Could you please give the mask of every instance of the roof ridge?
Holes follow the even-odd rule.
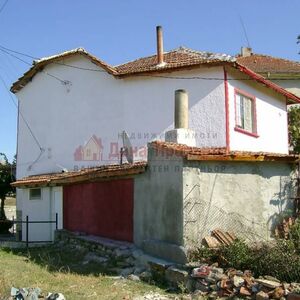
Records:
[[[177,53],[175,52],[186,53],[195,55],[199,55],[216,56],[220,56],[226,60],[228,61],[232,61],[232,62],[236,61],[236,57],[233,56],[228,54],[222,53],[217,53],[208,51],[204,51],[196,50],[183,46],[179,46],[179,47],[172,49],[168,51],[164,51],[164,54]],[[155,54],[143,57],[142,57],[117,65],[112,66],[115,68],[119,68],[120,67],[128,64],[137,62],[143,59],[149,59],[154,57],[158,54],[155,53]]]
[[[115,68],[128,64],[128,63],[132,63],[138,61],[142,59],[147,59],[157,56],[157,53],[154,54],[138,58],[128,61],[127,62],[116,65],[113,65],[114,69]],[[181,48],[181,45],[180,47],[173,49],[169,51],[164,51],[163,54],[167,54],[175,51],[176,50]],[[182,48],[184,48],[183,46]]]
[[[258,56],[263,57],[274,59],[282,60],[283,61],[295,63],[300,65],[300,61],[293,60],[285,58],[277,57],[278,56],[273,56],[265,54],[262,54],[254,53],[249,56],[244,57],[239,55],[236,55],[236,59],[246,58]]]
[[[41,62],[44,61],[52,59],[69,54],[78,52],[79,53],[83,53],[87,54],[89,52],[82,47],[78,47],[73,49],[64,51],[56,54],[39,58],[40,59],[33,60],[33,64],[36,64]]]

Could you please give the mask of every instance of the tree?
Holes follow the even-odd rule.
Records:
[[[4,153],[0,153],[0,198],[1,202],[0,209],[0,220],[7,220],[4,209],[4,207],[6,196],[10,193],[14,192],[14,188],[10,185],[15,179],[15,178],[12,171],[15,167],[15,159],[13,163],[9,163],[7,158],[5,154]]]
[[[300,107],[298,106],[294,106],[289,109],[288,117],[289,115],[289,141],[290,145],[295,153],[300,153]]]

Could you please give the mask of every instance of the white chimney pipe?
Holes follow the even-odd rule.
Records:
[[[188,128],[189,124],[188,116],[189,110],[188,112],[189,107],[188,102],[188,94],[184,89],[180,89],[175,91],[175,106],[174,117],[175,129],[167,131],[165,134],[165,141],[168,142],[180,144],[183,144],[194,147],[196,146],[196,135],[194,131]]]
[[[182,89],[175,91],[175,121],[174,119],[175,125],[175,129],[181,128],[185,128],[188,129],[188,95],[186,91]]]

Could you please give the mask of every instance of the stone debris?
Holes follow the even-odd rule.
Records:
[[[190,275],[185,278],[186,286],[187,291],[194,294],[199,294],[203,297],[210,299],[233,297],[239,298],[239,297],[259,300],[274,299],[282,300],[293,293],[293,291],[299,290],[300,284],[296,283],[289,284],[280,282],[279,280],[271,276],[266,276],[256,279],[253,277],[251,271],[247,270],[243,272],[232,268],[225,270],[214,265],[203,264],[195,268],[190,268]],[[173,271],[176,271],[176,268],[172,268]],[[287,299],[295,299],[290,297]],[[296,299],[300,300],[300,297]]]
[[[260,279],[256,279],[256,282],[264,286],[269,288],[274,289],[281,286],[281,283],[276,280],[276,281],[274,280],[270,281],[272,280]]]
[[[41,289],[39,288],[23,288],[17,289],[19,288],[12,287],[11,290],[11,298],[8,299],[17,300],[37,300],[41,298],[43,299],[50,300],[66,300],[63,294],[61,293],[50,293],[46,296],[45,297],[41,295]]]
[[[37,288],[23,288],[17,289],[19,288],[12,287],[11,289],[11,293],[12,299],[19,300],[38,300],[39,297],[41,293],[41,289]]]
[[[151,292],[149,293],[148,293],[142,296],[137,296],[132,299],[134,300],[166,300],[170,299],[169,297],[161,295],[162,294],[156,293]]]
[[[265,300],[269,299],[269,295],[263,291],[259,291],[261,292],[256,293],[256,295],[255,299],[258,300]]]
[[[140,281],[140,280],[139,276],[132,274],[131,274],[127,276],[127,279],[134,281]]]
[[[72,234],[60,233],[65,235],[65,246],[74,247],[79,251],[84,251],[80,248],[87,249],[82,264],[93,262],[104,265],[109,274],[115,274],[120,276],[114,277],[118,281],[127,279],[134,281],[157,282],[170,285],[168,291],[177,293],[175,297],[164,296],[154,293],[149,293],[136,299],[147,299],[151,300],[160,299],[208,299],[227,298],[229,297],[237,299],[242,298],[260,300],[275,299],[282,300],[286,299],[291,300],[300,300],[300,283],[282,283],[277,279],[271,276],[263,276],[256,279],[250,270],[241,271],[233,268],[225,269],[218,267],[217,263],[211,265],[198,263],[194,262],[181,265],[173,263],[147,255],[143,251],[128,243],[119,243],[106,239],[99,240],[95,237],[80,236],[75,238]],[[219,246],[223,244],[227,245],[233,242],[235,238],[233,234],[216,229],[212,232],[212,236],[205,239],[215,248],[216,240]],[[180,295],[181,298],[176,298]]]

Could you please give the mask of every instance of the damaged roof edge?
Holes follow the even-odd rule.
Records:
[[[294,164],[300,161],[300,155],[280,154],[276,153],[256,152],[236,151],[232,151],[226,154],[226,148],[205,148],[191,147],[184,145],[166,142],[155,141],[148,144],[148,145],[167,157],[178,156],[182,157],[188,161],[228,161],[251,162],[283,162],[290,163]]]
[[[249,76],[255,80],[256,81],[281,94],[287,98],[288,99],[292,100],[289,104],[295,104],[300,103],[300,98],[294,94],[290,92],[276,84],[255,72],[244,66],[238,63],[234,63],[236,64],[236,68],[245,74]]]
[[[144,173],[146,171],[147,163],[145,162],[137,162],[132,164],[114,165],[110,165],[84,169],[79,171],[74,171],[62,173],[53,173],[41,175],[34,175],[23,178],[11,184],[13,186],[19,188],[41,187],[52,186],[60,186],[88,182],[99,181],[108,179],[119,178],[127,178],[136,175]]]

